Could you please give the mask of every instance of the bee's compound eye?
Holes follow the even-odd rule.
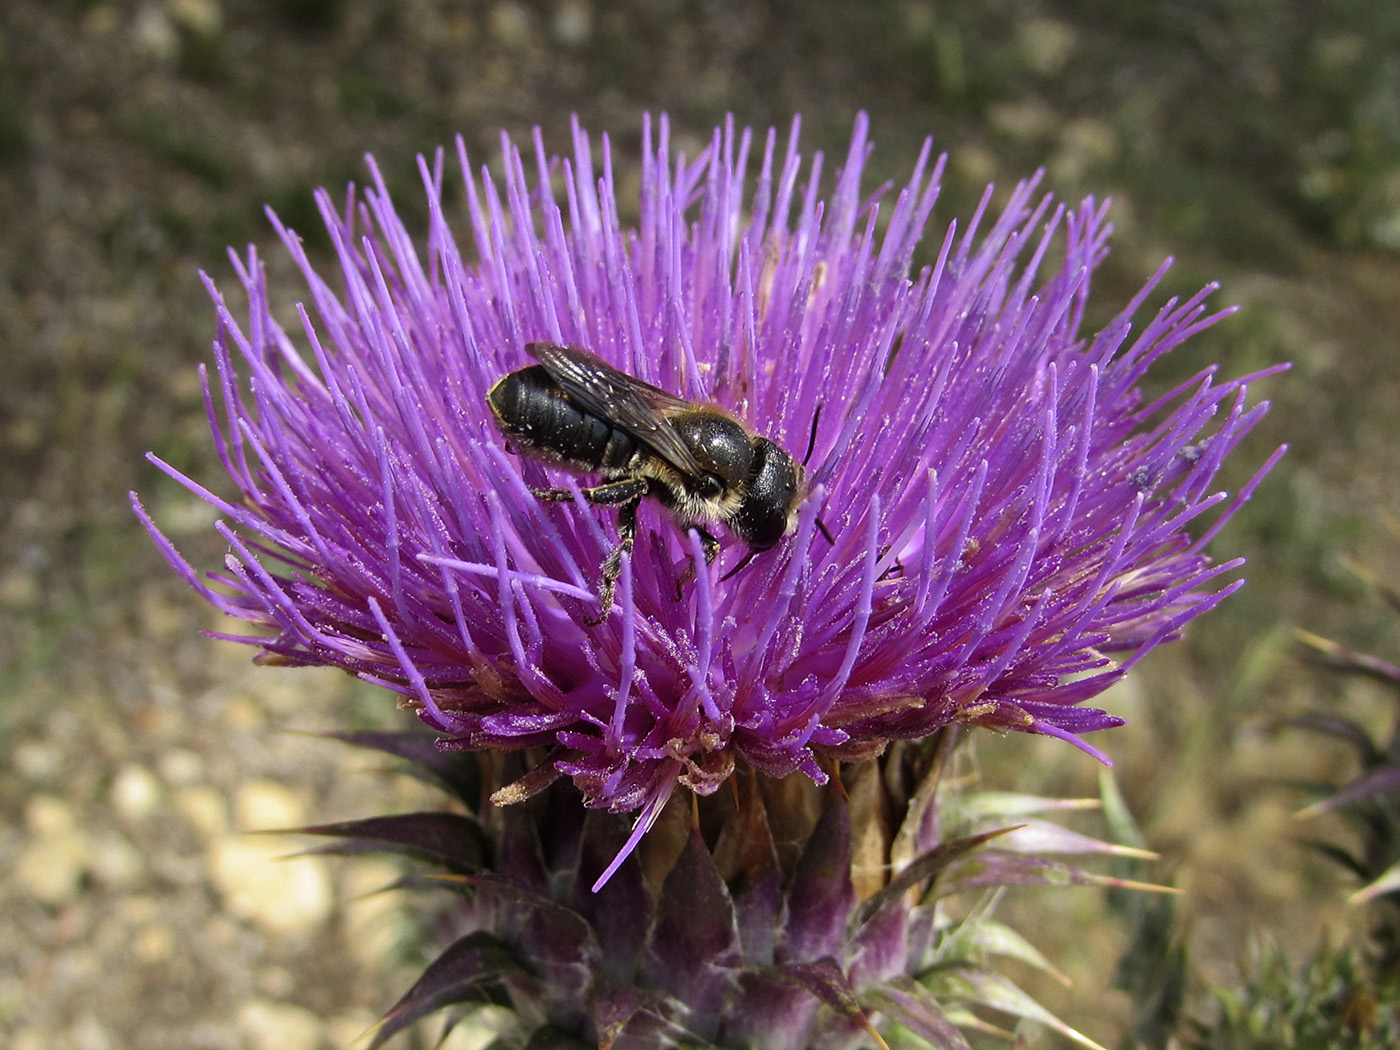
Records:
[[[703,499],[715,499],[722,495],[726,487],[724,481],[714,473],[706,472],[700,477],[699,494]]]
[[[737,510],[727,523],[734,532],[752,548],[760,550],[772,547],[782,539],[795,519],[793,512],[802,497],[802,484],[796,465],[790,456],[771,441],[760,437],[754,441],[755,454],[754,469],[744,490],[742,500]]]

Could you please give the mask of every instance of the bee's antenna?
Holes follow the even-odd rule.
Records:
[[[814,413],[809,439],[808,447],[802,461],[803,466],[807,465],[814,449],[817,432],[822,407],[819,403]]]
[[[747,566],[759,552],[751,548],[738,564],[721,578],[719,582],[724,582],[734,576]]]
[[[801,463],[806,466],[813,452],[821,413],[822,407],[819,403],[814,412],[807,450]],[[819,516],[815,522],[817,527],[828,543],[834,546],[835,541],[828,528]]]

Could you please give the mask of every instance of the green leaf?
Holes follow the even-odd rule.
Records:
[[[481,788],[480,769],[476,755],[440,749],[437,744],[439,737],[423,732],[333,732],[324,735],[355,746],[381,751],[408,762],[407,772],[416,778],[443,788],[474,810],[480,804]]]
[[[852,916],[851,927],[857,929],[872,921],[885,909],[893,906],[900,901],[904,894],[944,871],[957,861],[980,848],[990,840],[1010,833],[1015,828],[1005,828],[946,842],[923,853],[900,872],[881,890],[861,904]],[[936,889],[942,897],[949,892],[941,884]]]
[[[292,829],[297,833],[346,839],[348,845],[327,847],[319,852],[363,852],[370,850],[399,853],[441,863],[454,871],[472,871],[483,867],[489,854],[483,829],[475,818],[459,814],[437,811],[426,811],[377,817]]]
[[[980,967],[963,964],[955,967],[938,968],[920,981],[938,998],[958,998],[1047,1026],[1090,1050],[1106,1050],[1102,1046],[1057,1018],[1012,982],[1000,975]]]
[[[1000,844],[1004,849],[1023,854],[1053,854],[1102,855],[1153,859],[1157,855],[1149,851],[1100,840],[1042,820],[1027,819]]]
[[[1045,956],[1027,940],[1009,926],[984,917],[962,923],[957,932],[953,935],[956,940],[963,941],[967,947],[985,954],[1016,959],[1048,974],[1064,985],[1070,985],[1070,979],[1052,965]]]
[[[1037,796],[1011,792],[976,791],[952,800],[948,804],[956,809],[958,815],[973,823],[1016,821],[1034,814],[1098,809],[1101,801],[1090,798],[1061,798]]]
[[[1110,770],[1104,769],[1099,771],[1100,800],[1112,841],[1139,849],[1146,849],[1147,843],[1119,786],[1117,779]]]
[[[1400,890],[1400,861],[1389,868],[1379,877],[1368,885],[1357,891],[1349,898],[1349,903],[1360,903],[1367,902],[1383,895]]]
[[[419,1019],[447,1006],[484,996],[484,986],[497,982],[519,968],[512,955],[497,939],[482,931],[477,931],[454,942],[429,966],[409,990],[381,1020],[367,1050],[376,1050],[395,1035]]]
[[[907,977],[899,977],[866,993],[864,999],[868,1009],[877,1011],[925,1040],[938,1050],[971,1050],[969,1043],[924,986]]]

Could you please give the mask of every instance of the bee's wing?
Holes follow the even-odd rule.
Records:
[[[699,476],[704,471],[682,438],[662,414],[663,410],[682,410],[694,407],[691,403],[613,367],[583,348],[539,341],[527,344],[526,349],[570,398],[585,409],[645,443],[677,469],[690,476]]]

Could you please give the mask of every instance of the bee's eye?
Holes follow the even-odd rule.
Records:
[[[725,482],[714,473],[706,472],[701,477],[699,488],[699,495],[705,499],[712,499],[717,498],[725,491]]]
[[[795,509],[805,495],[800,470],[789,455],[769,440],[760,437],[754,441],[755,468],[745,489],[738,509],[726,522],[733,532],[754,550],[767,549],[777,544],[795,523]]]

